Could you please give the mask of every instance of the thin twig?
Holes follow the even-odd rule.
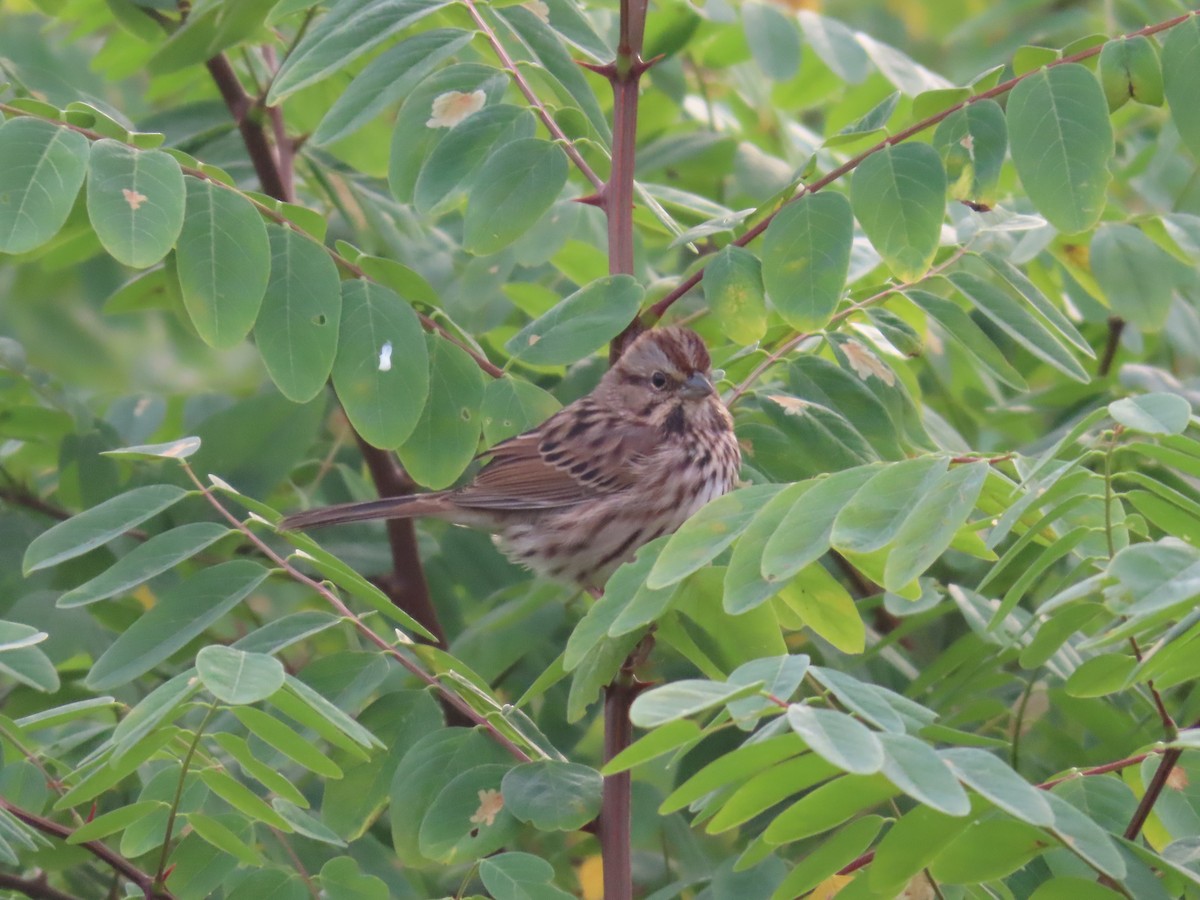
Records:
[[[48,884],[44,872],[32,878],[24,878],[0,872],[0,890],[14,891],[36,900],[80,900],[76,896],[59,890]]]
[[[1105,349],[1097,367],[1097,375],[1102,378],[1108,375],[1114,362],[1116,354],[1120,346],[1120,342],[1126,323],[1124,319],[1118,316],[1111,316],[1107,321],[1108,331]]]
[[[560,143],[568,156],[577,168],[598,192],[604,188],[604,182],[582,156],[570,138],[566,135],[534,91],[473,0],[464,0],[464,4],[474,22],[492,47],[503,68],[508,71],[518,88],[554,139]]]
[[[956,112],[978,102],[1004,95],[1028,77],[1040,73],[1042,69],[1082,61],[1098,55],[1104,45],[1097,45],[1053,61],[1045,66],[1022,74],[953,105],[902,130],[860,153],[820,178],[798,189],[795,195],[731,243],[742,248],[764,232],[781,209],[809,194],[817,192],[855,169],[870,156],[888,147],[904,141],[936,125]],[[650,307],[643,317],[650,324],[659,319],[669,308],[702,280],[704,272],[702,267]],[[1177,26],[1193,16],[1192,11],[1121,36],[1126,39],[1138,36],[1149,36]]]
[[[173,900],[173,895],[164,888],[156,887],[153,876],[139,869],[124,857],[98,840],[83,842],[80,846],[95,856],[138,887],[143,893],[146,900]],[[73,834],[72,829],[24,809],[0,797],[0,807],[39,832],[65,840]]]
[[[439,679],[405,656],[372,629],[331,590],[297,569],[222,505],[207,487],[199,480],[194,471],[186,462],[180,462],[183,470],[217,512],[255,546],[257,550],[294,580],[308,587],[320,596],[341,616],[351,623],[363,636],[413,675],[432,688],[460,713],[467,717],[476,726],[484,729],[515,758],[522,762],[529,762],[532,758],[483,716],[478,713],[457,694],[447,689]]]

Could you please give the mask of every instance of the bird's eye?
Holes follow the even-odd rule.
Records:
[[[658,390],[662,390],[668,385],[668,377],[662,371],[657,371],[652,374],[650,381],[653,387]]]

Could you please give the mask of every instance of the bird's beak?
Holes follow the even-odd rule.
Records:
[[[679,390],[683,397],[697,399],[712,395],[716,392],[710,380],[703,373],[694,372],[684,380]]]

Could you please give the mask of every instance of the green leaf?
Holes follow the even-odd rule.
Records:
[[[283,686],[285,673],[282,663],[270,656],[259,653],[250,653],[220,645],[202,648],[196,656],[196,669],[207,690],[224,703],[237,705],[255,703],[267,698]]]
[[[227,895],[228,900],[305,900],[311,896],[306,888],[304,880],[298,875],[281,870],[267,868],[254,871],[231,888]]]
[[[54,526],[34,539],[27,548],[23,560],[23,572],[27,575],[81,555],[101,546],[182,499],[188,492],[174,485],[149,485],[121,494]]]
[[[742,825],[784,800],[830,779],[839,773],[837,768],[816,754],[809,752],[758,771],[745,773],[748,778],[728,796],[721,795],[716,800],[719,808],[706,825],[705,830],[711,834],[717,834]]]
[[[210,844],[237,859],[244,865],[253,866],[262,866],[265,862],[261,854],[215,818],[199,813],[193,812],[186,815],[187,823],[197,835]]]
[[[100,839],[121,831],[155,811],[169,809],[165,802],[154,800],[148,800],[130,804],[96,817],[74,831],[66,839],[66,843],[74,845]]]
[[[835,310],[847,278],[853,235],[853,217],[849,203],[843,195],[830,191],[806,195],[784,207],[773,219],[765,234],[762,257],[762,278],[771,304],[793,328],[804,332],[825,327]]]
[[[991,818],[977,822],[950,841],[932,861],[928,870],[937,883],[968,884],[985,882],[1004,877],[1018,869],[1053,845],[1053,841],[1041,830],[1021,822],[1005,818]]]
[[[903,733],[883,733],[877,736],[886,755],[882,773],[905,793],[922,803],[948,815],[965,816],[971,807],[969,799],[952,772],[934,750],[922,741]]]
[[[939,245],[942,222],[945,214],[946,174],[937,152],[927,144],[905,143],[885,148],[869,156],[855,171],[851,183],[851,201],[855,215],[867,236],[897,278],[902,281],[915,281],[928,270]]]
[[[483,108],[452,127],[433,148],[420,170],[414,188],[414,206],[424,214],[435,215],[449,207],[463,196],[468,196],[482,171],[486,177],[485,162],[495,149],[518,140],[531,138],[536,130],[533,116],[527,109],[509,104],[498,104]]]
[[[829,690],[842,706],[886,732],[900,733],[905,731],[904,720],[895,710],[886,695],[874,685],[860,681],[851,676],[828,667],[812,666],[809,671],[813,678]]]
[[[800,482],[786,487],[763,505],[735,545],[726,571],[723,595],[723,607],[728,614],[736,615],[757,607],[778,592],[788,582],[765,579],[761,570],[764,547],[768,539],[779,527],[784,517],[795,506],[798,499],[812,487],[813,482]]]
[[[776,7],[763,3],[752,2],[742,5],[742,20],[747,42],[756,62],[765,75],[773,81],[786,81],[793,77],[799,69],[801,57],[800,41],[794,20],[787,16]]]
[[[243,813],[253,821],[290,833],[294,829],[275,810],[246,787],[223,771],[210,767],[199,772],[200,779],[211,791],[235,809]]]
[[[190,177],[185,179],[187,187],[187,206],[175,256],[184,305],[200,337],[213,348],[224,350],[233,347],[249,334],[257,316],[268,284],[271,260],[271,250],[264,222],[252,205],[238,193],[210,182]]]
[[[1144,34],[1131,37],[1120,37],[1105,44],[1099,56],[1099,74],[1110,112],[1115,111],[1131,99],[1152,106],[1161,106],[1164,99],[1163,75],[1155,45]]]
[[[862,652],[865,646],[865,626],[853,599],[845,587],[818,562],[812,562],[783,586],[777,600],[802,619],[805,625],[844,653],[854,654]]]
[[[616,275],[599,278],[569,296],[543,315],[528,324],[506,343],[505,347],[514,357],[536,365],[558,365],[577,361],[598,349],[620,333],[637,314],[643,295],[643,289],[631,275]]]
[[[1015,341],[1031,353],[1067,376],[1082,383],[1087,383],[1091,378],[1068,349],[1047,328],[1044,324],[1030,313],[1005,289],[966,272],[957,272],[949,276],[949,281],[975,305],[978,310]]]
[[[411,202],[419,172],[424,162],[447,128],[469,117],[470,110],[501,102],[511,80],[505,71],[479,63],[454,63],[438,70],[427,77],[406,96],[394,125],[388,167],[388,183],[393,196],[402,202]],[[440,114],[448,104],[451,115]]]
[[[446,5],[445,0],[338,0],[306,34],[287,57],[273,81],[266,101],[267,105],[274,106],[291,94],[345,67],[352,61],[385,40]]]
[[[662,589],[680,581],[711,561],[738,538],[761,508],[767,502],[781,490],[780,484],[755,485],[729,493],[709,503],[687,521],[667,541],[646,578],[646,586],[652,589]]]
[[[834,522],[839,512],[877,469],[864,466],[843,471],[815,481],[811,489],[801,494],[764,546],[761,567],[763,577],[769,581],[781,581],[789,578],[820,557],[828,550]]]
[[[316,146],[330,144],[352,134],[388,107],[405,96],[444,60],[451,57],[470,42],[475,34],[454,28],[438,28],[416,34],[397,43],[371,61],[339,95],[322,119],[311,139]]]
[[[135,747],[139,742],[180,709],[183,703],[199,691],[200,686],[194,669],[190,668],[160,685],[144,697],[121,721],[112,734],[111,741],[115,747],[113,761],[118,761]]]
[[[651,728],[699,713],[721,704],[756,692],[762,688],[762,683],[740,684],[726,684],[698,679],[688,679],[669,683],[639,694],[630,708],[630,720],[638,727]]]
[[[388,900],[388,889],[386,883],[376,876],[362,873],[358,862],[351,857],[341,856],[330,860],[323,865],[320,874],[322,893],[329,900]]]
[[[321,821],[306,813],[297,805],[280,797],[272,798],[271,805],[298,833],[318,841],[340,847],[344,847],[348,844]]]
[[[782,735],[753,743],[747,743],[717,758],[688,779],[666,798],[659,808],[660,815],[666,815],[679,810],[718,789],[745,778],[752,773],[797,756],[805,751],[803,743],[792,733]]]
[[[1057,876],[1043,883],[1030,895],[1029,900],[1113,900],[1121,895],[1085,877],[1069,877]]]
[[[1097,229],[1092,239],[1089,256],[1092,269],[1114,313],[1142,330],[1156,332],[1164,327],[1172,304],[1174,291],[1181,278],[1182,265],[1136,227],[1122,223],[1105,223]]]
[[[60,680],[53,664],[43,651],[34,645],[46,639],[48,635],[30,626],[12,622],[0,622],[0,672],[22,683],[44,692],[57,692],[60,686]]]
[[[761,264],[753,254],[743,248],[730,244],[711,257],[705,266],[702,285],[710,313],[720,325],[721,331],[737,344],[749,344],[761,339],[767,329],[768,321]]]
[[[476,455],[482,426],[481,409],[486,381],[476,362],[460,347],[436,335],[426,335],[430,364],[430,390],[428,399],[412,433],[398,451],[402,464],[416,482],[432,489],[441,489],[453,484]]]
[[[1119,881],[1126,876],[1126,865],[1117,844],[1107,831],[1094,821],[1092,817],[1077,808],[1054,792],[1046,792],[1046,797],[1054,814],[1054,824],[1049,828],[1073,852],[1104,874]]]
[[[307,807],[309,802],[300,791],[286,778],[270,766],[255,757],[248,744],[243,738],[228,732],[220,732],[209,735],[217,744],[238,763],[245,775],[258,781],[271,792],[293,803]]]
[[[191,456],[199,450],[202,444],[201,438],[193,436],[187,436],[177,440],[153,444],[132,446],[102,451],[102,455],[116,458],[153,460],[162,459],[185,459]]]
[[[855,820],[824,841],[800,860],[771,896],[771,900],[789,900],[804,895],[863,853],[872,842],[886,821],[881,816],[869,815]]]
[[[1014,771],[991,753],[977,748],[955,747],[938,751],[941,757],[963,783],[1006,812],[1032,825],[1047,827],[1053,822],[1053,813],[1042,792],[1027,782]]]
[[[540,760],[516,766],[503,776],[501,788],[505,806],[512,815],[542,831],[575,831],[594,819],[600,812],[602,779],[597,771],[587,766],[553,760]]]
[[[479,872],[484,885],[495,900],[570,900],[572,895],[560,890],[551,883],[555,873],[552,865],[540,857],[521,852],[506,852],[481,860]]]
[[[949,466],[948,458],[939,456],[906,460],[881,468],[855,493],[835,517],[830,543],[838,549],[864,553],[880,549],[893,541],[916,502],[945,474]]]
[[[1200,21],[1194,16],[1190,16],[1169,31],[1163,44],[1162,67],[1165,96],[1170,108],[1171,118],[1185,145],[1194,155],[1200,156],[1200,110],[1195,103],[1191,88],[1200,76]]]
[[[467,251],[478,256],[490,255],[506,247],[527,231],[553,204],[566,182],[568,171],[567,155],[556,144],[536,138],[526,138],[513,141],[498,148],[484,162],[480,176],[473,186],[463,224],[463,245]]]
[[[0,125],[0,253],[22,253],[35,249],[50,240],[65,224],[84,179],[89,145],[84,136],[63,126],[31,117],[16,117]]]
[[[341,311],[341,287],[335,263],[321,245],[293,230],[272,223],[266,226],[271,250],[270,276],[254,330],[255,341],[269,375],[284,396],[297,403],[307,403],[322,390],[331,372],[337,348]]]
[[[808,745],[817,754],[842,770],[856,774],[867,775],[880,771],[885,765],[885,753],[877,735],[857,721],[844,713],[792,703],[787,710],[787,723]]]
[[[474,767],[452,779],[434,798],[421,823],[419,838],[421,854],[446,864],[469,861],[488,855],[506,844],[516,832],[517,822],[504,803],[500,788],[502,779],[510,767],[505,765],[489,764]]]
[[[1061,232],[1072,234],[1094,227],[1103,212],[1110,175],[1107,167],[1114,151],[1113,133],[1103,92],[1090,70],[1073,62],[1032,72],[1013,89],[1006,106],[1012,158],[1022,182],[1034,206]]]
[[[334,387],[352,424],[362,437],[374,446],[389,449],[401,445],[414,430],[426,401],[429,384],[429,359],[421,324],[415,312],[403,299],[387,288],[362,280],[350,280],[342,283],[343,303],[337,354],[332,373]]]
[[[291,728],[273,716],[256,708],[243,706],[233,710],[234,715],[254,735],[290,759],[313,772],[326,778],[340,779],[343,774],[342,769]]]
[[[186,193],[183,175],[176,160],[160,150],[137,150],[119,141],[104,139],[92,144],[89,160],[87,195],[88,215],[99,239],[111,256],[123,264],[136,268],[145,268],[163,259],[179,237],[183,223]]]
[[[1004,112],[996,101],[987,99],[972,103],[950,115],[939,124],[934,135],[932,145],[941,157],[946,170],[951,197],[958,200],[968,200],[991,207],[997,200],[997,189],[1003,164],[1007,153],[1007,128]]]
[[[845,822],[860,812],[874,807],[899,793],[895,787],[880,775],[863,776],[847,775],[832,780],[818,787],[782,811],[767,827],[763,833],[763,840],[772,845],[787,843],[820,834]]]
[[[903,293],[941,326],[942,333],[949,337],[984,370],[1003,383],[1017,390],[1025,390],[1027,386],[1022,376],[1008,361],[1004,355],[968,314],[952,301],[919,289],[909,289]]]
[[[484,392],[482,415],[485,445],[491,446],[507,438],[526,431],[542,422],[559,409],[561,405],[551,394],[527,381],[507,375],[487,382]]]
[[[85,682],[91,690],[105,690],[135,679],[168,658],[215,623],[235,607],[267,577],[268,573],[262,566],[247,560],[235,560],[211,567],[176,585],[162,595],[156,604],[116,638],[95,663]]]
[[[1130,430],[1142,433],[1171,435],[1182,434],[1190,422],[1191,406],[1187,400],[1176,394],[1158,392],[1120,399],[1109,404],[1108,410],[1113,419]]]
[[[1064,685],[1065,692],[1072,697],[1088,698],[1106,696],[1122,690],[1127,685],[1127,680],[1137,666],[1138,660],[1133,657],[1118,653],[1113,653],[1094,657],[1083,662],[1067,679]]]
[[[749,729],[754,727],[754,723],[763,711],[776,709],[776,700],[788,701],[801,683],[809,667],[810,659],[807,655],[800,654],[760,658],[740,665],[728,677],[728,683],[742,685],[762,682],[761,692],[771,696],[756,696],[730,701],[728,705],[730,713],[739,726]]]
[[[867,873],[870,888],[879,896],[896,895],[952,840],[972,824],[972,816],[958,817],[949,816],[924,806],[917,806],[900,817],[890,828],[876,847],[875,857]]]
[[[651,731],[635,741],[607,762],[601,770],[601,775],[608,775],[631,769],[676,749],[699,738],[702,733],[698,725],[691,720],[679,719]]]
[[[198,522],[186,524],[154,536],[118,559],[113,566],[94,578],[62,595],[55,604],[60,608],[72,608],[85,605],[126,593],[142,583],[188,559],[231,532],[227,526],[214,522]]]
[[[884,587],[897,592],[931,566],[951,544],[957,531],[974,508],[988,473],[988,463],[980,462],[960,465],[946,473],[918,500],[896,534],[894,548],[888,557],[884,573]]]

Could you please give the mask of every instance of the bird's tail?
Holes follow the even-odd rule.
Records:
[[[334,505],[307,510],[284,518],[279,525],[279,529],[289,531],[378,519],[398,519],[422,516],[436,516],[445,512],[444,493],[437,492]]]

